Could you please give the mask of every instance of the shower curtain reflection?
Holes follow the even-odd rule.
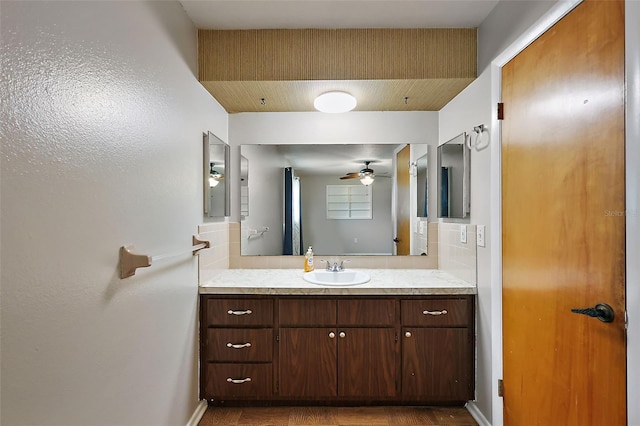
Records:
[[[293,169],[287,166],[284,170],[285,203],[284,222],[285,227],[284,232],[283,255],[300,255],[304,252],[303,247],[301,220],[302,213],[301,208],[301,197],[300,182],[299,178],[295,176]]]

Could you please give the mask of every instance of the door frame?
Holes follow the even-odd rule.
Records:
[[[633,260],[640,258],[640,242],[637,236],[640,235],[640,171],[631,166],[640,163],[640,111],[640,59],[632,53],[640,50],[640,30],[632,20],[640,15],[640,2],[626,0],[625,5],[625,34],[626,120],[625,150],[626,182],[625,192],[626,208],[626,292],[627,314],[632,306],[640,306],[640,268]],[[492,334],[491,351],[494,355],[492,359],[492,381],[491,386],[492,426],[504,425],[502,397],[498,397],[498,380],[503,378],[502,303],[502,253],[501,178],[502,170],[501,159],[502,139],[500,122],[494,109],[491,118],[490,131],[497,143],[491,144],[490,201],[491,208],[490,241],[494,241],[491,253],[491,322]],[[502,67],[584,0],[570,0],[558,2],[544,15],[491,62],[491,106],[501,101]],[[627,336],[627,360],[640,358],[640,318],[630,315]],[[640,400],[640,367],[630,361],[627,366],[627,401]],[[628,424],[640,424],[640,408],[635,404],[627,404],[627,414]]]

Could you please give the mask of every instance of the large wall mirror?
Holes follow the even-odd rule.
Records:
[[[438,147],[438,216],[441,218],[468,218],[470,214],[470,150],[465,143],[466,139],[464,132]]]
[[[205,218],[222,218],[230,215],[230,206],[229,197],[230,195],[228,173],[229,157],[230,155],[229,146],[212,133],[209,132],[203,135],[203,198],[204,214]]]
[[[417,196],[415,186],[416,174],[411,172],[411,161],[397,162],[399,150],[415,148],[406,144],[378,144],[304,145],[289,144],[285,145],[241,145],[240,155],[248,165],[249,180],[246,195],[251,205],[247,215],[241,215],[241,254],[250,256],[263,255],[302,255],[310,245],[317,255],[397,255],[398,223],[401,210],[411,216],[405,219],[412,224],[418,220],[415,207]],[[419,247],[417,238],[411,254],[426,254],[426,239],[422,228],[420,241],[425,247]],[[424,156],[423,173],[426,173],[426,145],[417,143],[416,155]],[[408,186],[398,186],[397,174],[405,174],[413,183]],[[400,199],[412,204],[402,210],[396,203]],[[412,190],[416,193],[400,197],[399,192]],[[421,189],[426,195],[426,187]],[[401,238],[411,239],[410,235]]]

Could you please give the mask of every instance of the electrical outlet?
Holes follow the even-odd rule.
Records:
[[[485,226],[483,225],[477,225],[477,246],[481,247],[485,247]]]
[[[460,242],[463,243],[467,243],[467,229],[466,225],[461,225],[460,230]]]

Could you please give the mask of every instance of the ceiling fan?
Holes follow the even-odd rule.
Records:
[[[370,161],[364,161],[365,167],[358,172],[352,172],[348,173],[344,176],[340,177],[341,180],[350,179],[359,179],[363,185],[367,186],[373,183],[375,178],[375,174],[373,169],[369,168]]]

